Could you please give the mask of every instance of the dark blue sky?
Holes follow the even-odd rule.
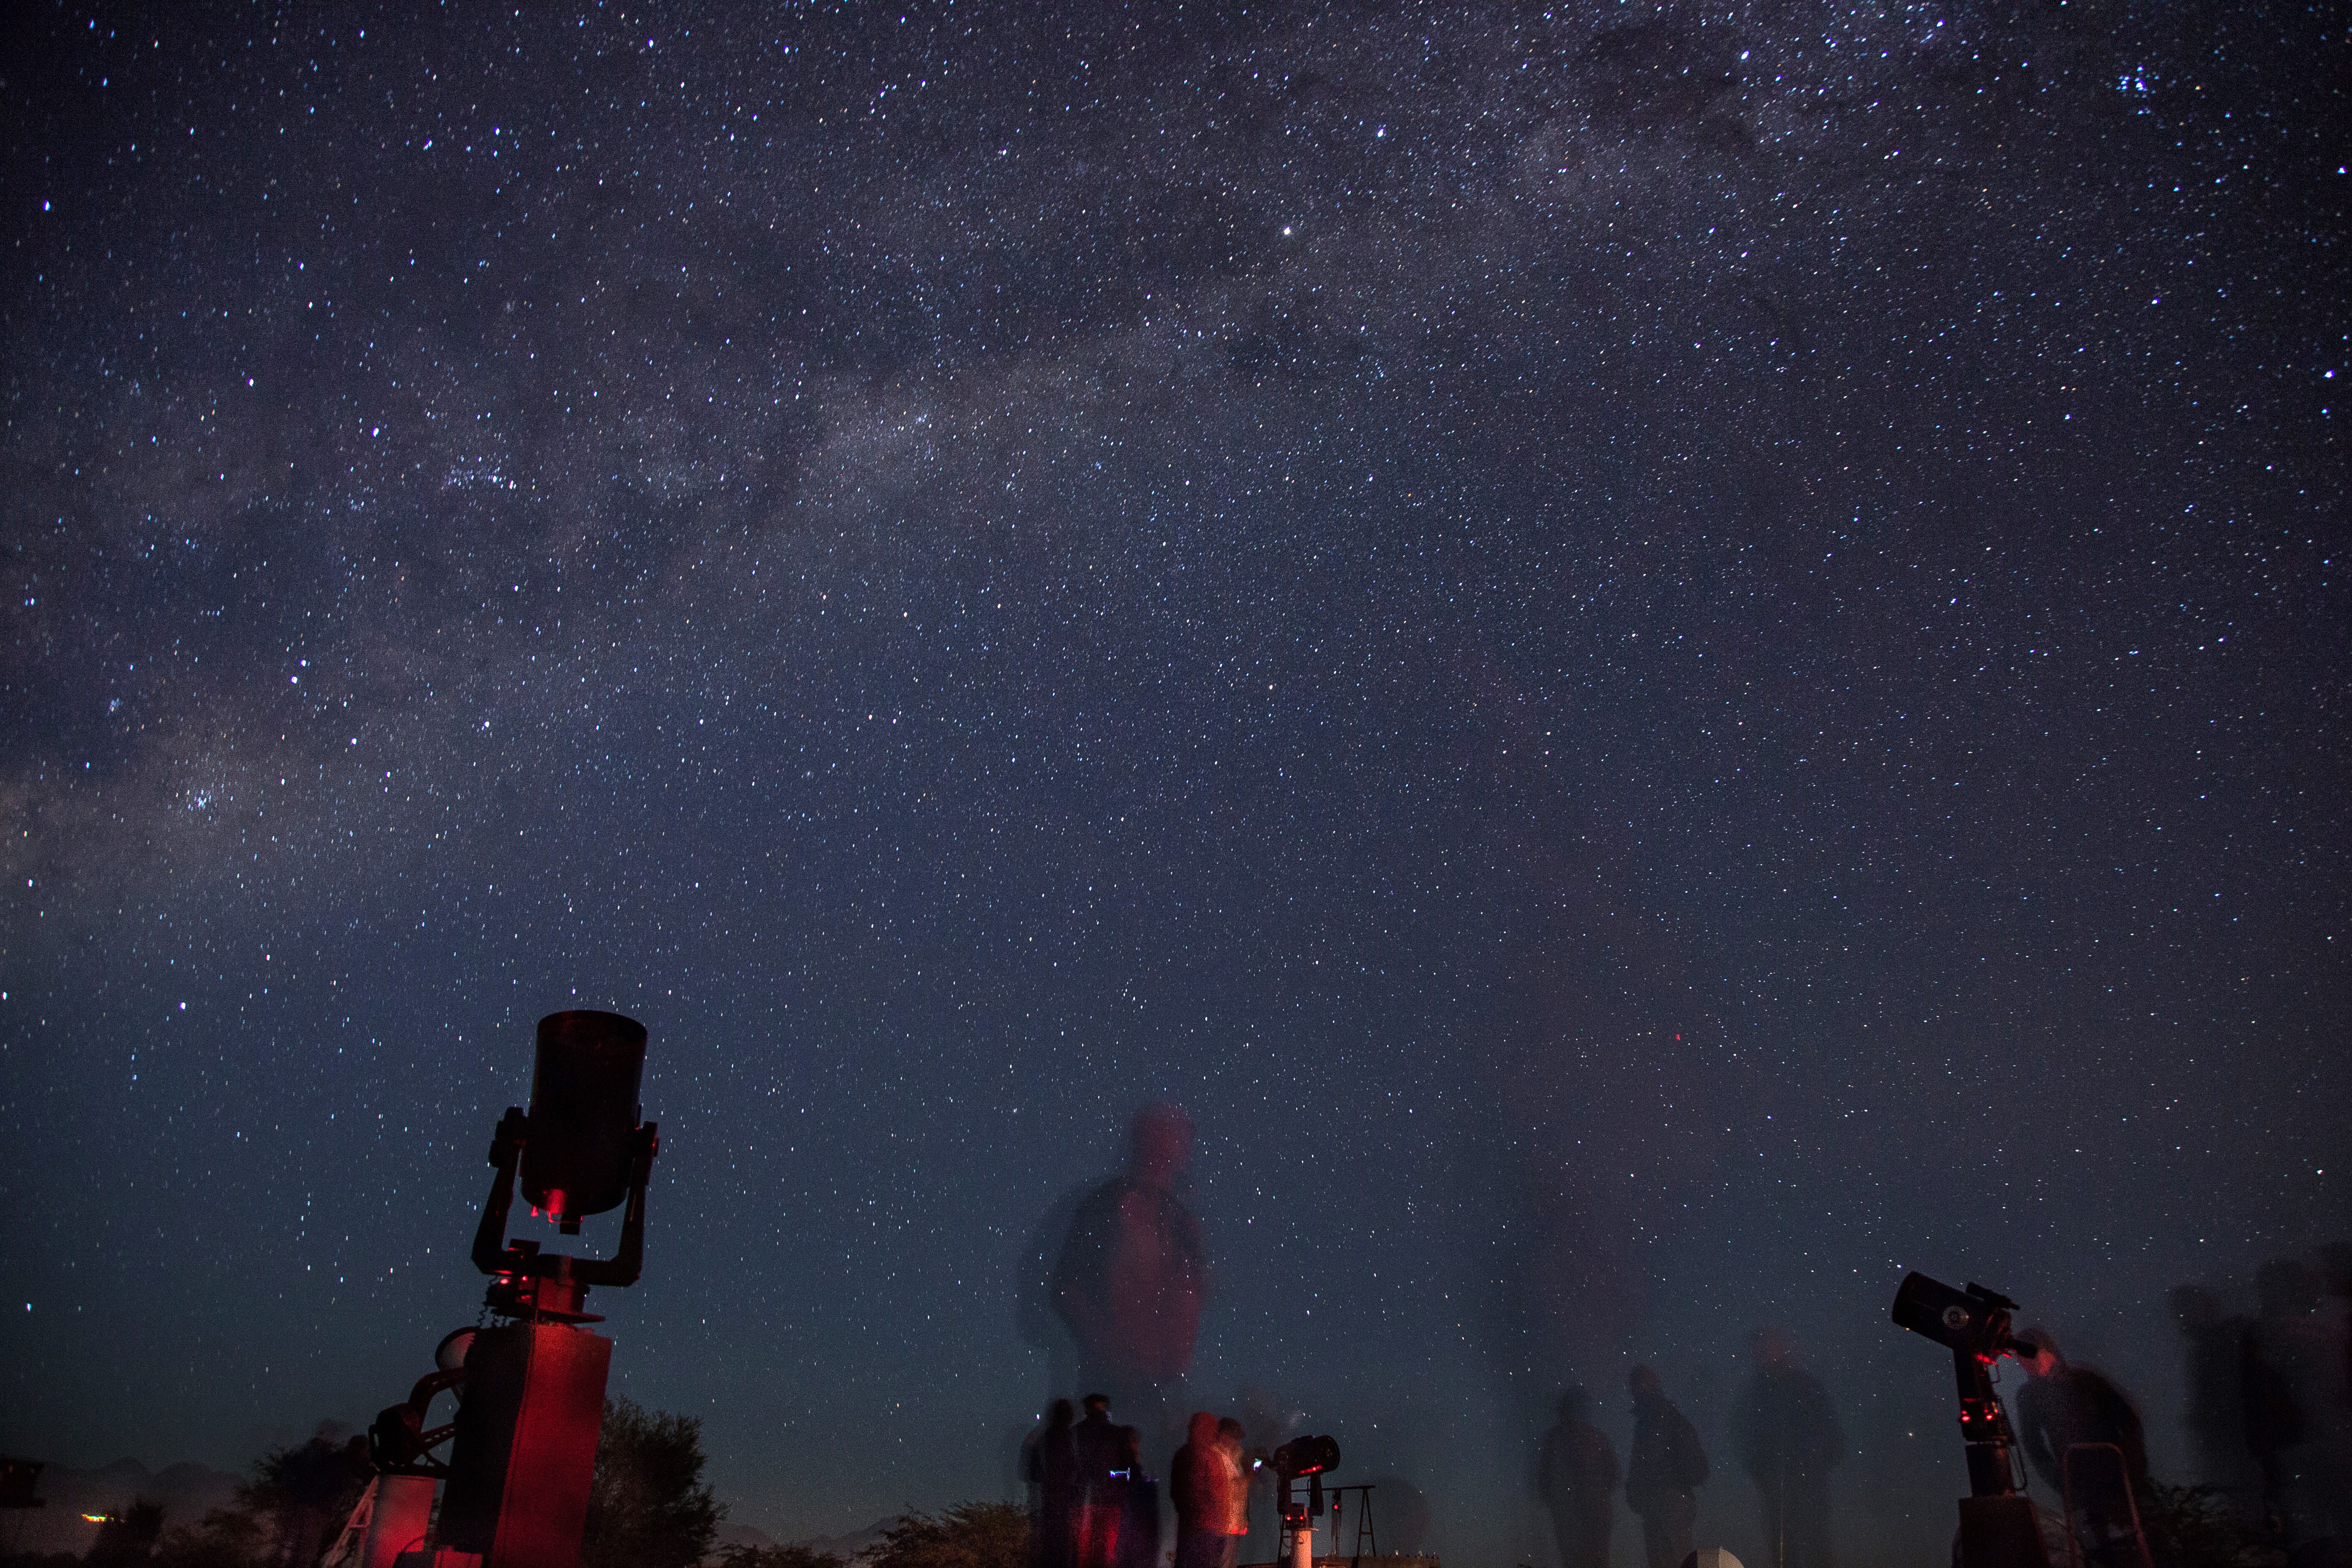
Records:
[[[646,1110],[663,1127],[644,1284],[606,1293],[618,1391],[698,1416],[735,1518],[788,1538],[1002,1490],[1049,1362],[1014,1331],[1017,1259],[1055,1199],[1110,1168],[1135,1106],[1177,1100],[1201,1129],[1192,1194],[1218,1271],[1192,1389],[1221,1408],[1249,1385],[1429,1496],[1439,1549],[1475,1562],[1548,1561],[1520,1478],[1563,1379],[1593,1380],[1622,1440],[1623,1369],[1649,1359],[1717,1444],[1754,1325],[1790,1326],[1846,1415],[1849,1549],[1939,1561],[1962,1475],[1938,1353],[1885,1321],[1903,1268],[1996,1284],[2141,1394],[2164,1473],[2181,1447],[2166,1289],[2347,1235],[2345,570],[2346,35],[2324,8],[2053,5],[818,7],[674,9],[27,8],[5,48],[5,670],[0,698],[3,1447],[66,1462],[218,1463],[394,1400],[480,1295],[466,1257],[491,1124],[526,1089],[533,1018],[595,1005],[651,1029]],[[1724,1451],[1701,1531],[1745,1552],[1748,1496]]]

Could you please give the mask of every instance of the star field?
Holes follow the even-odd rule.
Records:
[[[31,9],[8,25],[5,258],[5,663],[0,686],[0,1125],[7,1138],[0,1447],[75,1462],[218,1463],[391,1403],[480,1297],[467,1257],[490,1126],[527,1091],[532,1020],[562,1006],[613,1007],[651,1030],[645,1112],[662,1125],[643,1284],[605,1292],[616,1392],[702,1417],[719,1496],[779,1539],[1008,1490],[1013,1444],[1054,1389],[1013,1319],[1018,1260],[1055,1196],[1111,1169],[1136,1105],[1181,1102],[1215,1281],[1191,1388],[1219,1410],[1250,1384],[1341,1438],[1350,1479],[1411,1479],[1449,1557],[1549,1562],[1523,1472],[1563,1380],[1590,1380],[1620,1428],[1624,1367],[1649,1360],[1714,1443],[1759,1322],[1795,1331],[1855,1445],[1838,1479],[1843,1550],[1940,1562],[1963,1477],[1938,1357],[1885,1321],[1904,1268],[2003,1289],[2140,1396],[2162,1477],[2180,1450],[2167,1286],[2242,1287],[2263,1258],[2345,1236],[2347,608],[2343,575],[2347,35],[2326,12],[2120,5],[993,7]],[[1750,1556],[1748,1494],[1725,1470],[1700,1531]]]

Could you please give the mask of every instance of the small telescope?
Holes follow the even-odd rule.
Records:
[[[1267,1461],[1278,1478],[1278,1515],[1280,1530],[1287,1536],[1292,1568],[1312,1568],[1312,1535],[1315,1519],[1325,1510],[1321,1475],[1339,1467],[1341,1453],[1335,1439],[1327,1435],[1298,1437],[1273,1450]],[[1304,1502],[1294,1500],[1291,1484],[1300,1478],[1308,1480],[1310,1493]]]
[[[1274,1450],[1268,1461],[1279,1476],[1295,1479],[1311,1477],[1337,1468],[1340,1460],[1340,1453],[1335,1439],[1328,1436],[1302,1436]]]
[[[2032,1501],[2019,1490],[2014,1457],[2016,1437],[1991,1381],[1992,1363],[2022,1349],[2010,1331],[2016,1301],[1972,1281],[1959,1290],[1915,1271],[1906,1277],[1892,1305],[1892,1321],[1952,1351],[1971,1496],[1959,1501],[1960,1531],[1955,1568],[2051,1568]]]
[[[1895,1300],[1891,1318],[1898,1325],[1979,1360],[1989,1362],[2021,1348],[2010,1332],[2011,1314],[2019,1309],[2016,1302],[1972,1281],[1959,1291],[1915,1271],[1906,1276]]]

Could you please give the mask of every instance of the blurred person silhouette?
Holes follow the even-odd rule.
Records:
[[[2313,1510],[2308,1492],[2309,1450],[2313,1425],[2305,1399],[2314,1382],[2312,1316],[2322,1298],[2317,1273],[2296,1259],[2282,1258],[2264,1263],[2257,1271],[2258,1317],[2242,1342],[2241,1381],[2245,1443],[2261,1471],[2263,1516],[2290,1543],[2309,1533],[2306,1520]]]
[[[1072,1568],[1077,1487],[1076,1453],[1073,1435],[1076,1412],[1072,1402],[1066,1398],[1053,1400],[1045,1420],[1024,1446],[1022,1470],[1028,1486],[1031,1521],[1030,1558],[1033,1568]]]
[[[1119,1491],[1120,1510],[1114,1559],[1117,1568],[1155,1568],[1161,1561],[1161,1511],[1158,1481],[1146,1472],[1140,1430],[1130,1425],[1116,1428],[1122,1435],[1125,1458]]]
[[[1844,1438],[1824,1385],[1799,1363],[1794,1339],[1784,1330],[1766,1327],[1750,1336],[1755,1369],[1743,1387],[1732,1415],[1733,1442],[1759,1493],[1767,1563],[1773,1568],[1832,1568],[1830,1470],[1843,1458]]]
[[[2034,1328],[2017,1336],[2029,1377],[2014,1400],[2019,1440],[2036,1473],[2067,1503],[2084,1563],[2105,1568],[2131,1568],[2146,1563],[2146,1548],[2136,1522],[2137,1510],[2153,1501],[2143,1426],[2135,1405],[2109,1378],[2091,1368],[2066,1363],[2049,1331]],[[2074,1459],[2070,1491],[2069,1452],[2085,1445],[2092,1450]],[[2120,1461],[2095,1451],[2105,1445],[2118,1451]]]
[[[1123,1410],[1144,1419],[1155,1453],[1171,1441],[1170,1397],[1180,1392],[1190,1367],[1210,1279],[1202,1229],[1175,1190],[1190,1161],[1192,1138],[1191,1120],[1173,1105],[1153,1105],[1137,1111],[1130,1123],[1126,1172],[1097,1184],[1077,1203],[1049,1281],[1054,1308],[1076,1341],[1080,1376],[1087,1384],[1109,1390]]]
[[[1561,1568],[1607,1568],[1613,1520],[1613,1497],[1620,1479],[1619,1461],[1610,1439],[1591,1419],[1594,1401],[1585,1388],[1572,1387],[1560,1395],[1555,1425],[1542,1437],[1538,1458],[1537,1489],[1552,1518]]]
[[[1177,1521],[1176,1568],[1234,1568],[1239,1542],[1227,1529],[1233,1513],[1233,1494],[1238,1486],[1237,1443],[1231,1454],[1221,1433],[1219,1419],[1210,1412],[1195,1412],[1189,1420],[1187,1443],[1175,1454],[1169,1471],[1170,1500]]]
[[[2339,1405],[2352,1410],[2352,1242],[2337,1242],[2318,1247],[2315,1256],[2326,1315],[2339,1354],[2336,1361],[2336,1376],[2340,1393]]]
[[[1228,1415],[1218,1419],[1216,1435],[1218,1449],[1223,1464],[1226,1482],[1222,1528],[1229,1540],[1222,1560],[1228,1568],[1235,1562],[1242,1543],[1248,1533],[1249,1473],[1244,1466],[1245,1429],[1238,1419]]]
[[[1696,1489],[1708,1478],[1709,1467],[1695,1427],[1664,1395],[1662,1382],[1654,1368],[1644,1365],[1633,1368],[1628,1379],[1635,1424],[1626,1471],[1625,1489],[1628,1505],[1643,1519],[1645,1561],[1649,1568],[1677,1568],[1694,1551],[1693,1534],[1697,1510]]]
[[[1131,1429],[1110,1422],[1108,1396],[1097,1393],[1087,1394],[1082,1402],[1084,1415],[1071,1429],[1075,1475],[1071,1568],[1117,1568],[1120,1531],[1127,1507],[1127,1486],[1136,1438]]]
[[[2322,1291],[2315,1331],[2322,1373],[2314,1388],[2312,1402],[2321,1408],[2312,1436],[2315,1448],[2313,1458],[2320,1496],[2326,1500],[2332,1562],[2352,1563],[2352,1243],[2336,1243],[2320,1247],[2314,1254]]]
[[[2228,1313],[2219,1296],[2204,1288],[2184,1284],[2170,1290],[2168,1304],[2182,1342],[2187,1396],[2182,1424],[2188,1436],[2194,1480],[2210,1487],[2233,1507],[2251,1511],[2262,1491],[2261,1472],[2247,1444],[2243,1418],[2242,1358],[2251,1320]]]
[[[2320,1269],[2295,1258],[2282,1258],[2264,1264],[2256,1274],[2261,1313],[2251,1336],[2246,1374],[2249,1446],[2263,1467],[2266,1510],[2287,1545],[2291,1564],[2337,1564],[2352,1557],[2352,1461],[2344,1324],[2330,1298],[2328,1280]]]

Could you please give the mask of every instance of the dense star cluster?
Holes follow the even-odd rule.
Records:
[[[466,1255],[498,1113],[524,1096],[537,1016],[607,1006],[652,1031],[645,1110],[663,1126],[643,1284],[608,1292],[617,1391],[702,1419],[720,1497],[779,1539],[1006,1491],[1051,1359],[1016,1329],[1016,1279],[1057,1196],[1111,1170],[1137,1105],[1181,1103],[1212,1272],[1192,1402],[1294,1410],[1429,1500],[1434,1544],[1466,1562],[1549,1561],[1527,1458],[1564,1383],[1589,1382],[1619,1426],[1626,1367],[1649,1361],[1710,1435],[1727,1418],[1752,1328],[1790,1329],[1842,1412],[1841,1537],[1853,1552],[1941,1560],[1962,1475],[1938,1357],[1885,1321],[1905,1268],[2000,1286],[2140,1396],[2161,1472],[2182,1463],[2168,1285],[2242,1295],[2259,1262],[2348,1234],[2345,500],[2347,37],[2327,10],[2159,5],[994,5],[26,8],[3,49],[5,666],[0,668],[2,1447],[68,1462],[218,1463],[396,1399],[479,1297]],[[1701,1525],[1754,1562],[1745,1494],[1726,1481]]]

